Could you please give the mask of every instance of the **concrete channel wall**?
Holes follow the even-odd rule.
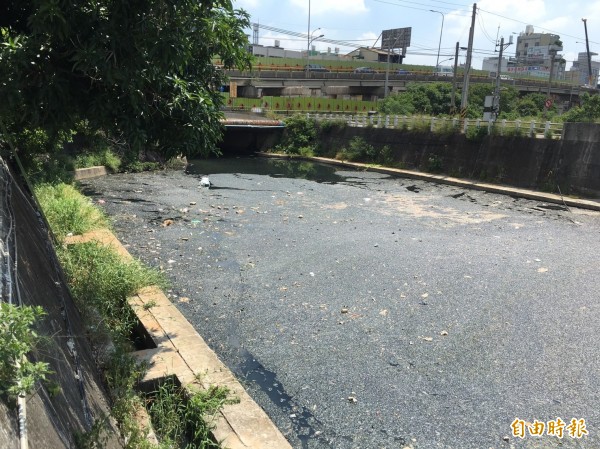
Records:
[[[542,139],[523,137],[493,135],[470,139],[465,134],[419,132],[369,127],[326,127],[320,131],[318,138],[321,156],[334,157],[338,151],[347,146],[353,138],[360,137],[377,148],[389,146],[395,162],[399,163],[403,168],[442,173],[451,176],[510,185],[516,187],[584,196],[590,198],[600,198],[600,125],[583,123],[569,123],[564,126],[562,139]],[[254,141],[258,144],[247,148],[252,151],[267,151],[277,144],[276,134],[266,138],[263,131],[262,142]],[[247,142],[241,134],[238,139]],[[227,138],[237,140],[233,134]],[[230,151],[224,147],[225,155]]]
[[[521,188],[549,190],[595,198],[600,198],[600,125],[578,123],[565,125],[564,137],[560,140],[519,137],[487,136],[477,139],[468,139],[464,134],[441,134],[370,128],[333,128],[321,133],[319,145],[330,150],[329,156],[335,156],[335,152],[347,145],[355,137],[362,137],[367,142],[379,148],[388,145],[391,149],[394,161],[399,162],[406,168],[414,168],[426,171],[437,171],[452,176],[506,184]]]
[[[47,362],[52,373],[47,378],[48,382],[39,382],[35,392],[27,397],[26,403],[28,448],[75,448],[75,435],[90,431],[95,420],[109,415],[108,397],[98,373],[92,349],[89,345],[79,312],[74,304],[55,254],[48,230],[36,207],[31,194],[14,171],[3,169],[1,183],[4,190],[2,197],[11,199],[2,203],[1,216],[14,218],[15,245],[10,248],[12,260],[16,259],[15,286],[13,303],[42,307],[47,315],[36,324],[35,330],[43,339],[29,356],[34,361]],[[20,435],[16,409],[0,400],[0,449],[18,449]],[[109,420],[106,428],[108,439],[106,449],[114,449],[121,447],[117,431]],[[3,236],[3,247],[6,242]]]

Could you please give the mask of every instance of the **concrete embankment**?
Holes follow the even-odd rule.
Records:
[[[565,123],[561,139],[532,138],[521,136],[505,136],[495,135],[472,138],[460,133],[440,133],[371,127],[326,126],[319,128],[317,138],[319,155],[332,158],[343,148],[348,148],[352,139],[359,137],[376,148],[389,147],[392,164],[411,170],[440,173],[453,177],[506,185],[518,188],[547,191],[600,199],[600,125],[591,123]],[[221,148],[225,155],[237,153],[250,153],[256,151],[269,151],[276,146],[284,132],[279,128],[265,128],[258,130],[228,128]]]
[[[388,144],[392,153],[392,160],[406,168],[427,171],[435,171],[458,178],[464,178],[528,189],[553,191],[584,196],[590,198],[600,198],[600,126],[593,124],[565,124],[565,131],[562,139],[540,139],[512,136],[488,136],[478,139],[470,139],[462,134],[442,134],[373,128],[332,128],[320,133],[319,142],[322,147],[332,151],[327,156],[334,156],[339,149],[347,145],[355,137],[361,137],[378,149]]]
[[[555,204],[567,207],[574,207],[591,210],[600,211],[600,202],[595,200],[591,200],[532,190],[491,183],[473,181],[449,176],[426,173],[413,170],[400,169],[377,166],[370,164],[346,162],[328,158],[316,157],[288,156],[272,153],[258,153],[260,157],[281,158],[288,158],[301,159],[324,163],[336,166],[375,172],[411,179],[417,179],[434,183],[443,184],[505,195]]]
[[[6,199],[0,212],[4,220],[11,221],[14,235],[2,235],[2,242],[16,266],[13,276],[13,297],[8,299],[16,304],[42,307],[47,314],[35,327],[35,331],[42,337],[42,341],[30,356],[33,361],[47,362],[52,373],[47,378],[47,382],[37,383],[35,392],[27,397],[26,403],[28,444],[30,448],[51,448],[55,449],[75,447],[75,434],[90,431],[95,420],[110,415],[108,396],[103,387],[79,312],[75,306],[66,284],[54,251],[48,229],[38,210],[31,194],[13,170],[2,170],[2,197]],[[0,447],[4,449],[18,449],[20,435],[16,409],[11,409],[1,400],[0,405]],[[116,429],[108,420],[105,436],[109,437],[105,447],[109,449],[121,447]]]

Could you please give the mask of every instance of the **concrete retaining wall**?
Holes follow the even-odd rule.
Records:
[[[17,276],[20,294],[23,304],[41,306],[47,314],[36,326],[36,332],[44,338],[30,357],[36,361],[48,362],[53,373],[48,376],[48,382],[39,383],[34,394],[27,397],[27,423],[30,448],[75,448],[75,434],[90,431],[94,420],[109,415],[108,395],[103,388],[81,318],[67,288],[45,225],[30,194],[17,176],[10,176],[12,206],[7,207],[15,219],[16,245],[18,249]],[[17,412],[0,401],[0,448],[19,448]],[[106,428],[108,439],[106,448],[115,449],[121,447],[116,430],[109,421]]]
[[[600,198],[600,125],[586,124],[565,124],[565,139],[560,140],[519,137],[488,136],[472,140],[461,134],[438,134],[374,128],[331,128],[323,131],[319,137],[320,146],[324,149],[324,156],[332,157],[355,137],[361,137],[376,147],[387,145],[391,148],[394,160],[401,163],[405,168],[429,171],[437,169],[446,174],[453,176],[506,184],[522,188],[552,190],[595,198]]]

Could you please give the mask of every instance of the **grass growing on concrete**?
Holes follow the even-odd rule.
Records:
[[[97,152],[86,152],[79,154],[75,157],[74,164],[75,168],[86,168],[96,166],[106,166],[111,172],[117,172],[121,165],[121,160],[115,153],[108,149]]]
[[[82,234],[94,229],[104,228],[108,226],[108,219],[98,208],[94,207],[90,200],[77,191],[72,185],[63,183],[57,184],[40,184],[35,187],[35,193],[46,217],[57,239],[61,241],[69,234]]]
[[[164,278],[157,271],[147,268],[137,261],[126,261],[112,249],[95,242],[89,242],[67,246],[59,250],[59,257],[66,273],[69,284],[76,298],[80,299],[80,307],[83,313],[88,315],[88,319],[93,318],[88,310],[91,306],[95,313],[99,313],[102,318],[102,322],[111,332],[124,337],[128,335],[136,320],[135,315],[127,303],[126,299],[137,292],[140,288],[151,285],[165,285]]]
[[[213,420],[216,414],[224,404],[233,402],[228,399],[230,391],[226,388],[211,387],[207,390],[197,390],[193,391],[183,388],[176,383],[173,378],[166,378],[155,391],[147,395],[148,408],[154,429],[162,438],[161,445],[168,448],[211,449],[221,447],[211,437],[211,426],[209,422]]]
[[[136,389],[145,371],[145,367],[140,365],[131,354],[132,346],[130,336],[138,320],[126,300],[143,287],[154,285],[165,287],[166,279],[157,271],[146,267],[136,260],[125,260],[113,249],[94,242],[87,242],[58,247],[57,253],[65,272],[69,285],[81,312],[97,359],[106,381],[112,401],[111,415],[116,421],[123,437],[125,449],[149,449],[156,448],[147,439],[136,418],[138,411],[147,405]],[[152,403],[156,409],[152,414],[161,424],[156,433],[161,441],[158,449],[195,448],[216,448],[221,447],[210,439],[212,416],[228,401],[226,389],[212,387],[207,390],[182,396],[182,389],[164,388],[156,394]],[[52,185],[44,184],[34,188],[49,224],[61,242],[69,233],[78,234],[105,227],[108,221],[102,212],[72,186],[65,184]],[[108,415],[97,419],[91,431],[76,434],[77,448],[82,449],[98,449],[104,447],[109,420]],[[185,446],[178,443],[181,439],[176,438],[169,423],[178,423],[182,429]]]

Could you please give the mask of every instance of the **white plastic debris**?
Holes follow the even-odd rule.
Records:
[[[210,188],[211,187],[211,183],[209,177],[207,176],[202,176],[201,179],[200,184],[203,188],[204,187]]]

